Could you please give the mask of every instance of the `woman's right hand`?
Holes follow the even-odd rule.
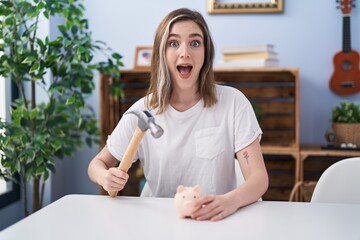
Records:
[[[110,168],[106,171],[104,176],[102,178],[104,179],[99,179],[98,181],[100,184],[104,189],[105,190],[109,192],[117,192],[122,190],[126,184],[128,180],[129,176],[128,173],[125,172],[115,167],[111,167],[113,168]]]
[[[117,168],[119,162],[109,151],[106,146],[91,160],[88,169],[88,174],[91,180],[96,183],[103,187],[105,191],[112,192],[117,192],[122,190],[127,182],[129,177],[128,173],[121,170]]]

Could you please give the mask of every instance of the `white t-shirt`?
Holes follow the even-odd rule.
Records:
[[[150,132],[146,131],[138,149],[135,160],[139,158],[144,169],[144,173],[150,192],[150,196],[159,197],[174,197],[178,185],[190,186],[201,185],[203,195],[214,194],[223,194],[234,189],[236,185],[234,154],[252,143],[255,139],[260,138],[262,133],[251,105],[247,98],[237,89],[230,87],[217,85],[216,89],[218,102],[210,108],[204,108],[202,99],[191,108],[183,112],[179,112],[169,105],[165,112],[159,115],[155,115],[155,111],[150,111],[146,108],[144,97],[136,102],[128,111],[135,109],[142,110],[147,110],[152,113],[156,121],[164,130],[164,134],[158,139],[153,138]],[[111,154],[116,158],[121,160],[135,129],[137,125],[137,117],[133,114],[124,114],[107,141],[107,146]]]

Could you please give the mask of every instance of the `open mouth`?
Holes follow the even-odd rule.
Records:
[[[178,72],[179,70],[180,75],[185,76],[189,75],[193,67],[189,65],[184,65],[182,66],[177,66]]]

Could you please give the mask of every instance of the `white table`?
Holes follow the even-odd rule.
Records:
[[[97,239],[126,240],[135,239],[146,240],[150,239],[183,240],[209,240],[238,239],[242,240],[257,239],[299,239],[303,240],[314,239],[345,239],[349,240],[360,239],[360,205],[338,204],[323,204],[291,202],[275,202],[265,201],[256,203],[241,209],[231,216],[219,222],[203,221],[195,221],[191,219],[180,219],[176,214],[172,199],[156,198],[121,197],[111,198],[107,196],[91,195],[68,195],[2,231],[0,235],[1,240],[31,239],[44,240]]]

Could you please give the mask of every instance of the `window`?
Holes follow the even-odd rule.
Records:
[[[9,117],[9,112],[10,100],[15,98],[17,95],[16,87],[15,86],[11,86],[11,84],[2,77],[0,75],[0,117],[3,118],[8,119]],[[19,185],[12,182],[6,182],[5,180],[1,179],[0,180],[0,209],[20,199],[20,192]],[[11,89],[13,91],[8,91]],[[1,163],[0,166],[1,168]]]

